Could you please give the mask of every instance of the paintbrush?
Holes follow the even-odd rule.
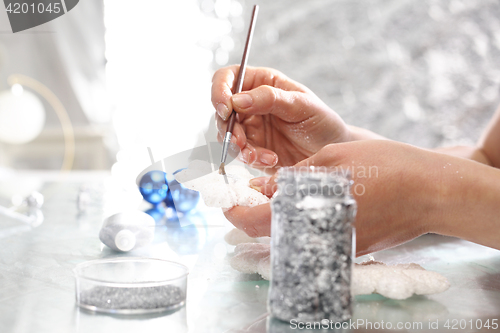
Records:
[[[260,6],[256,5],[253,7],[253,11],[249,28],[246,42],[242,59],[237,78],[236,85],[233,89],[233,94],[237,94],[241,92],[243,85],[247,62],[248,55],[253,35],[254,28],[257,17],[259,7]],[[229,117],[228,124],[225,136],[223,140],[223,144],[221,162],[219,169],[219,174],[225,175],[225,162],[227,157],[228,149],[231,140],[233,128],[236,121],[236,113],[233,109]]]

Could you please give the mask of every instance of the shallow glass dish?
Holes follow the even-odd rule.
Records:
[[[93,311],[120,314],[142,314],[174,310],[185,305],[188,269],[183,265],[175,262],[158,259],[125,257],[127,258],[104,259],[89,261],[77,265],[74,270],[76,281],[76,301],[78,306]]]

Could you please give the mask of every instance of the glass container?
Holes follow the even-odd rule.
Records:
[[[88,310],[101,312],[121,314],[138,314],[167,311],[179,308],[185,304],[186,295],[188,270],[185,266],[175,262],[157,259],[125,257],[127,258],[103,259],[90,261],[79,264],[74,270],[76,281],[76,299],[77,305]]]
[[[326,320],[338,322],[348,320],[352,315],[350,290],[352,265],[355,251],[355,231],[353,225],[357,205],[349,190],[352,184],[349,173],[336,168],[314,167],[289,167],[279,169],[277,181],[278,190],[271,203],[272,215],[271,248],[271,279],[268,302],[269,310],[274,317],[286,321],[308,322]]]

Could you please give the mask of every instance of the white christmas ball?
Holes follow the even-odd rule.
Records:
[[[45,111],[42,103],[33,93],[26,91],[20,90],[12,91],[8,90],[0,93],[0,141],[15,144],[22,144],[31,141],[40,134],[44,126],[45,120]]]

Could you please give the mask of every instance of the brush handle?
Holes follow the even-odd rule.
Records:
[[[247,37],[243,55],[238,74],[236,81],[236,85],[233,88],[233,94],[239,94],[242,90],[245,74],[247,63],[248,56],[253,36],[254,29],[259,7],[258,5],[254,5],[250,24]],[[233,109],[229,117],[229,121],[226,133],[227,132],[232,133],[236,119],[236,113]]]

